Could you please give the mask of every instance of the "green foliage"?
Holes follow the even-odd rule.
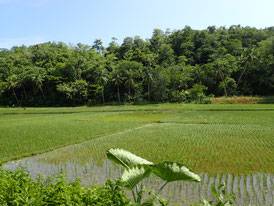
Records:
[[[117,44],[115,37],[106,49],[101,40],[96,38],[93,45],[85,45],[80,43],[74,46],[69,46],[62,42],[51,42],[30,46],[13,47],[9,50],[5,49],[0,50],[0,105],[9,106],[13,105],[20,106],[62,106],[105,103],[117,101],[121,103],[126,101],[139,103],[144,100],[155,102],[188,102],[195,101],[202,104],[205,95],[213,94],[217,96],[246,95],[272,95],[274,82],[273,68],[274,64],[273,47],[273,33],[270,28],[260,29],[233,25],[228,28],[211,26],[204,30],[194,30],[188,26],[180,30],[165,32],[159,29],[154,29],[151,39],[143,40],[139,36],[131,37],[126,37],[121,45]],[[194,88],[198,84],[209,88],[201,93],[191,95],[188,99],[180,93]],[[82,84],[79,92],[79,81],[86,82],[87,86]],[[97,89],[89,89],[90,85],[98,85]]]
[[[235,194],[228,194],[227,191],[225,183],[220,183],[217,190],[216,190],[214,186],[213,185],[211,190],[213,197],[215,197],[214,200],[210,201],[205,200],[201,200],[199,204],[195,204],[192,206],[232,206],[235,201]]]
[[[72,100],[73,101],[73,105],[75,104],[75,100],[79,105],[79,103],[82,104],[87,101],[88,97],[88,85],[86,81],[84,80],[77,80],[74,82],[65,83],[57,85],[57,91],[65,94],[68,100]]]
[[[200,102],[205,98],[205,94],[204,93],[208,88],[203,85],[196,84],[192,87],[194,88],[189,89],[188,92],[188,97],[189,97],[191,101],[197,101],[198,103],[202,103]]]
[[[85,187],[81,187],[79,179],[72,181],[68,181],[64,172],[62,172],[57,176],[53,176],[45,178],[41,175],[35,179],[31,178],[28,172],[24,168],[19,168],[15,171],[11,171],[0,168],[0,204],[3,205],[70,205],[89,205],[110,206],[115,205],[119,206],[134,205],[150,206],[157,205],[168,205],[169,202],[159,197],[159,194],[165,185],[158,191],[148,190],[142,186],[140,192],[139,191],[135,204],[128,199],[124,191],[124,183],[119,180],[112,181],[108,179],[103,186],[99,186],[93,185]],[[220,183],[217,190],[212,185],[212,195],[215,197],[213,201],[202,200],[197,204],[190,204],[194,206],[227,206],[232,205],[235,201],[235,194],[228,194],[224,183]],[[143,178],[142,166],[137,165],[132,167],[132,171],[125,170],[121,181],[127,181],[133,188],[137,185],[135,181],[141,173]],[[147,192],[148,199],[142,202],[142,200],[143,192]],[[149,172],[144,175],[148,176]]]
[[[142,184],[138,185],[144,178],[149,177],[153,173],[155,174],[165,181],[165,184],[154,194],[159,194],[162,190],[169,182],[183,180],[193,181],[200,182],[201,178],[198,175],[191,171],[185,166],[179,163],[173,162],[166,162],[155,164],[152,163],[129,152],[125,150],[121,149],[107,149],[107,157],[117,163],[125,167],[126,167],[122,175],[121,180],[126,182],[126,187],[131,189],[135,202],[139,205],[153,205],[154,200],[156,199],[157,195],[156,195],[151,199],[143,203],[142,204],[143,193],[144,193]],[[136,192],[137,198],[134,192],[134,188],[136,188]]]
[[[123,206],[126,205],[130,205],[130,200],[126,196],[124,192],[120,187],[121,183],[119,181],[113,182],[109,180],[106,182],[104,186],[94,186],[90,188],[88,187],[84,188],[80,186],[80,181],[69,182],[66,178],[65,174],[61,173],[58,177],[52,177],[44,178],[41,176],[36,180],[30,177],[24,169],[20,168],[14,172],[6,170],[0,168],[0,204],[3,205],[70,205],[99,205],[103,206],[108,205],[108,206],[119,205]]]

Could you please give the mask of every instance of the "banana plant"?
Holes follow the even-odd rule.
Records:
[[[142,204],[143,190],[143,185],[139,183],[144,179],[148,177],[153,173],[165,181],[165,182],[162,186],[155,194],[159,194],[168,183],[174,181],[181,181],[179,180],[187,181],[191,181],[200,182],[201,178],[193,172],[188,168],[180,163],[174,162],[164,162],[155,164],[125,150],[116,148],[112,148],[107,150],[107,157],[116,163],[121,165],[125,167],[125,169],[120,179],[127,184],[124,185],[133,192],[132,193],[134,200],[137,205],[153,205],[154,200],[157,196],[156,195],[150,200]],[[135,192],[133,191],[135,187]]]

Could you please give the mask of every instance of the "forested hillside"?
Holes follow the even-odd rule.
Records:
[[[183,30],[168,31],[154,30],[151,38],[144,40],[137,36],[133,37],[126,37],[121,45],[117,44],[115,37],[106,49],[100,39],[94,41],[93,45],[85,45],[80,43],[76,45],[68,45],[62,42],[51,42],[30,46],[13,47],[9,50],[0,48],[0,105],[33,106],[70,106],[87,104],[89,105],[110,102],[139,102],[143,101],[160,102],[166,102],[188,101],[198,98],[202,98],[206,95],[217,96],[248,95],[273,95],[274,69],[274,27],[259,29],[248,27],[242,27],[238,25],[227,28],[210,26],[205,30],[194,30],[187,26]]]

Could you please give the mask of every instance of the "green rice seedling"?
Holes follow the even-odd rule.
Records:
[[[267,178],[266,174],[263,174],[263,186],[266,191],[267,188]]]
[[[212,186],[216,188],[218,185],[218,178],[219,180],[218,174],[215,174],[213,177],[213,181]]]
[[[253,197],[254,195],[257,200],[257,198],[256,191],[254,185],[254,179],[253,181],[254,176],[252,176],[254,175],[250,176],[250,184],[252,189],[253,195]]]
[[[198,195],[199,199],[203,198],[201,196],[201,185],[202,183],[198,185]]]
[[[180,182],[179,184],[178,191],[179,189],[179,194],[181,194],[182,190],[182,182]]]
[[[186,189],[185,188],[186,197],[189,197],[189,182],[187,182],[185,183]]]
[[[250,202],[250,197],[249,193],[247,189],[248,185],[246,184],[248,184],[247,177],[246,173],[243,178],[244,178],[244,185],[245,193],[247,197],[248,200],[246,200]]]
[[[260,192],[262,193],[262,197],[264,202],[266,201],[265,195],[265,191],[263,190]]]
[[[224,174],[226,175],[223,175],[223,182],[224,182],[226,186],[226,190],[228,191],[228,186],[229,188],[228,181],[228,174]]]
[[[242,193],[240,185],[240,181],[241,177],[238,177],[237,180],[237,184],[238,182],[237,186],[237,190],[240,198],[242,197]]]
[[[195,184],[191,183],[191,197],[194,197],[195,195],[195,189],[197,185],[198,184]]]
[[[84,173],[87,174],[88,174],[88,172],[87,165],[85,165],[84,169]]]
[[[210,185],[210,176],[208,176],[206,186],[207,186],[206,189],[206,196],[208,196],[208,188],[210,187],[209,183]]]
[[[260,177],[258,173],[256,176],[256,180],[258,187],[258,192],[262,191],[261,190]],[[260,194],[256,192],[257,195],[256,195],[259,200],[259,196]]]
[[[223,173],[221,172],[222,173],[218,174],[217,178],[218,176],[218,185],[222,183],[223,181],[222,182],[223,178]]]
[[[233,193],[233,187],[235,179],[235,175],[233,173],[232,175],[231,186],[231,190]]]

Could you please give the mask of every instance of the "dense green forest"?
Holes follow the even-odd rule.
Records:
[[[259,29],[235,25],[228,28],[211,26],[204,30],[194,30],[187,26],[183,30],[167,31],[155,29],[150,39],[143,40],[139,36],[131,37],[126,37],[120,46],[117,42],[114,37],[106,48],[100,39],[95,40],[93,45],[85,45],[80,43],[76,45],[68,45],[62,42],[51,42],[29,46],[12,47],[11,49],[0,49],[0,104],[6,106],[59,106],[90,105],[111,102],[178,102],[195,100],[210,96],[257,95],[273,95],[274,71],[274,27]]]

